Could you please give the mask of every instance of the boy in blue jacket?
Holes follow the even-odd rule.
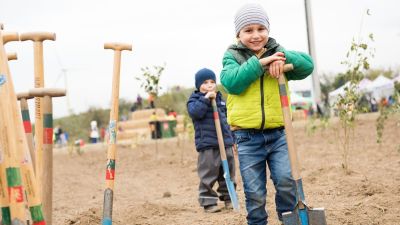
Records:
[[[219,150],[218,140],[214,120],[211,99],[215,98],[217,105],[224,141],[229,168],[232,179],[236,187],[235,178],[235,166],[232,148],[234,144],[232,134],[226,119],[226,105],[220,92],[216,90],[216,77],[213,71],[204,68],[195,73],[195,81],[196,89],[191,95],[187,103],[187,107],[189,115],[192,119],[195,131],[195,141],[196,149],[199,153],[198,158],[198,174],[200,179],[199,190],[199,202],[206,212],[211,213],[219,212],[220,210],[217,205],[218,199],[225,202],[225,208],[232,209],[232,206],[227,187],[223,174],[223,170]],[[218,194],[212,189],[216,181],[219,185],[217,190]]]

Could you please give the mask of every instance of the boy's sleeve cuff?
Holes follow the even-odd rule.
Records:
[[[255,72],[258,76],[261,76],[265,72],[259,60],[256,56],[252,56],[248,61],[248,63],[252,65],[252,68],[254,68]]]

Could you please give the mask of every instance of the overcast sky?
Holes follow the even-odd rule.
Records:
[[[194,72],[206,66],[218,74],[222,68],[222,56],[228,45],[235,41],[233,17],[237,9],[248,1],[230,0],[211,0],[193,1],[171,0],[167,1],[157,0],[136,1],[122,0],[105,1],[101,0],[0,0],[0,22],[4,24],[6,31],[26,32],[39,31],[56,32],[57,38],[56,42],[48,41],[44,42],[44,54],[45,86],[65,88],[65,76],[60,76],[62,67],[67,70],[67,86],[70,104],[75,113],[87,110],[89,106],[102,107],[110,107],[113,58],[113,51],[103,49],[104,42],[125,42],[133,45],[133,52],[123,51],[122,56],[120,97],[129,100],[134,100],[139,92],[145,97],[144,93],[135,77],[141,74],[140,67],[166,64],[166,69],[161,78],[161,85],[164,89],[176,85],[188,87],[194,86]],[[345,68],[340,64],[349,48],[352,38],[359,36],[360,26],[362,37],[373,32],[375,39],[376,57],[371,61],[372,67],[387,68],[398,68],[400,64],[400,0],[351,0],[319,1],[311,0],[316,46],[318,73],[344,72]],[[274,38],[287,49],[307,52],[306,26],[303,0],[266,0],[257,2],[263,5],[269,15],[271,26],[270,36]],[[33,87],[33,42],[17,42],[7,44],[6,48],[7,52],[17,52],[19,60],[9,63],[17,93]],[[68,116],[67,102],[65,98],[54,101],[54,117]],[[307,86],[311,82],[307,81],[293,86]],[[372,16],[363,16],[368,8]]]

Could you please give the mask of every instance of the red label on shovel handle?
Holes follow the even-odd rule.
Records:
[[[23,189],[22,186],[16,186],[14,187],[10,187],[8,188],[10,200],[11,202],[11,199],[16,199],[14,200],[18,203],[20,203],[24,201]]]
[[[215,120],[219,119],[219,115],[218,112],[214,112],[213,115],[214,113],[214,118]]]
[[[44,128],[43,143],[44,144],[53,144],[53,128]]]
[[[113,169],[107,168],[106,173],[106,180],[114,180],[115,176],[115,170]]]
[[[281,106],[284,107],[288,107],[289,106],[288,101],[288,97],[286,96],[282,96],[280,97],[281,101]]]
[[[30,121],[23,121],[23,122],[25,133],[32,133],[32,126]]]

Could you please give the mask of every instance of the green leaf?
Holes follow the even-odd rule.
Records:
[[[373,41],[374,41],[374,38],[373,33],[370,33],[369,36],[370,40]]]
[[[368,70],[370,68],[370,64],[366,61],[365,60],[363,66],[365,70]]]
[[[368,45],[364,43],[362,43],[358,46],[365,50],[368,48]]]

